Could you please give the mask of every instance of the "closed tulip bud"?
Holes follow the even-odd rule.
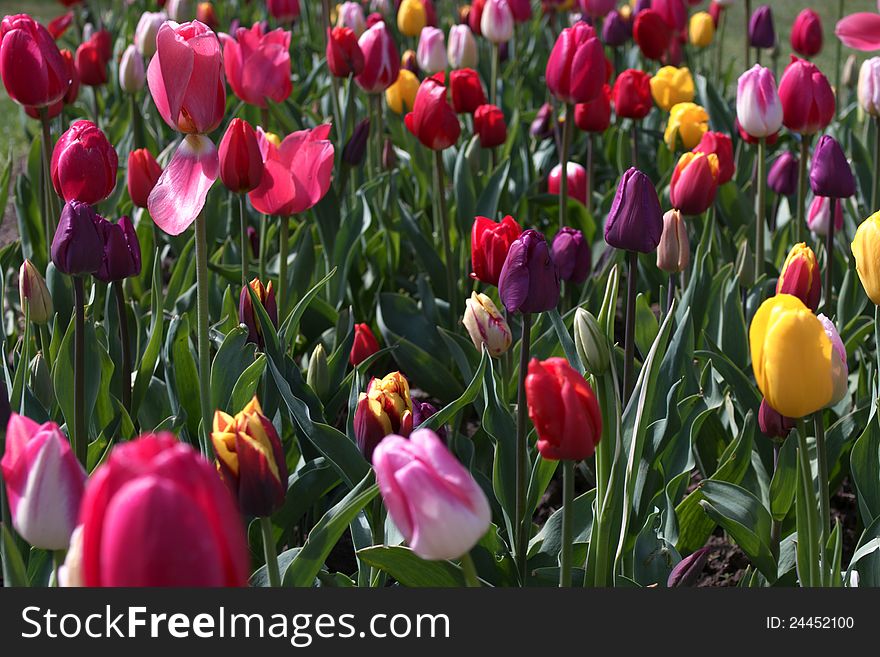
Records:
[[[503,113],[497,106],[489,104],[483,104],[476,109],[473,117],[474,131],[479,137],[481,147],[487,149],[493,148],[504,144],[507,138],[507,128]]]
[[[651,93],[657,105],[665,111],[670,111],[672,107],[680,103],[693,101],[695,91],[693,79],[689,69],[685,67],[677,68],[673,66],[663,66],[650,80]]]
[[[787,294],[779,294],[763,302],[755,314],[750,327],[749,336],[753,369],[758,387],[771,406],[785,416],[799,418],[809,415],[833,403],[840,391],[842,370],[846,367],[845,356],[827,333],[825,324],[797,297]],[[845,393],[845,376],[842,386]]]
[[[433,431],[425,429],[413,432],[408,440],[400,435],[392,435],[381,442],[374,453],[374,469],[380,492],[390,517],[416,555],[426,560],[441,560],[457,558],[469,552],[491,526],[491,510],[485,494],[466,468],[459,463]]]
[[[547,87],[560,101],[571,104],[584,103],[592,100],[600,94],[606,81],[606,61],[603,47],[592,27],[580,22],[571,27],[564,29],[557,39],[549,57],[545,74]]]
[[[795,193],[797,188],[798,174],[798,160],[796,156],[789,151],[785,151],[774,161],[770,168],[768,175],[768,186],[775,192],[780,195],[789,196]]]
[[[754,283],[754,257],[750,248],[748,241],[744,239],[740,244],[737,253],[734,270],[735,275],[741,287],[750,288]]]
[[[552,106],[548,103],[544,103],[538,110],[535,117],[530,126],[530,135],[538,139],[545,139],[553,134],[551,123],[554,115]]]
[[[401,69],[410,71],[417,76],[419,73],[419,66],[416,52],[411,49],[407,49],[403,54],[401,58]]]
[[[369,118],[365,118],[356,124],[351,137],[343,148],[342,159],[348,166],[357,167],[363,163],[366,151],[367,142],[370,131],[370,122]]]
[[[212,465],[194,449],[167,433],[147,436],[115,446],[92,475],[81,506],[79,519],[82,526],[82,583],[86,586],[166,587],[171,586],[200,587],[244,586],[247,581],[250,563],[244,531],[233,498]]]
[[[106,283],[140,275],[141,269],[141,250],[135,228],[129,217],[123,216],[116,224],[103,220],[98,223],[99,233],[103,240],[102,263],[95,275],[97,279]]]
[[[760,430],[765,437],[780,439],[785,439],[797,423],[794,419],[784,416],[770,406],[766,399],[762,399],[758,415],[758,422]]]
[[[62,211],[51,246],[51,259],[59,271],[69,275],[93,274],[97,272],[102,262],[103,243],[97,227],[99,217],[91,205],[73,201],[66,204]]]
[[[395,434],[408,437],[413,428],[413,405],[410,395],[408,380],[399,372],[393,372],[380,379],[371,379],[365,392],[360,394],[355,412],[354,423],[354,432],[359,449],[368,461],[372,460],[374,450],[386,435]]]
[[[851,250],[854,256],[858,275],[867,295],[875,305],[880,305],[880,211],[869,217],[859,225],[851,246]]]
[[[383,146],[382,153],[382,168],[386,171],[392,171],[397,165],[397,157],[392,140],[386,136]]]
[[[404,114],[413,110],[416,98],[420,85],[418,78],[415,74],[405,68],[401,68],[398,75],[397,81],[385,91],[386,103],[391,110],[398,114]]]
[[[685,149],[692,149],[699,143],[703,135],[708,129],[709,116],[704,108],[691,102],[683,102],[672,107],[664,135],[664,140],[669,148],[674,151],[679,140]]]
[[[512,344],[512,334],[507,322],[490,297],[482,293],[472,292],[471,297],[466,300],[466,309],[462,321],[475,347],[481,351],[484,344],[491,356],[496,357],[506,352]]]
[[[856,182],[848,161],[838,141],[828,135],[824,135],[820,138],[812,157],[810,175],[810,185],[813,192],[817,195],[836,198],[847,198],[856,194]]]
[[[565,226],[561,228],[554,238],[552,246],[552,254],[553,260],[557,267],[560,279],[579,285],[586,281],[591,269],[591,255],[590,246],[580,230]]]
[[[577,200],[583,205],[587,204],[588,183],[586,170],[582,165],[569,161],[566,165],[568,192],[569,196]],[[562,165],[558,164],[551,170],[548,180],[548,194],[557,195],[560,193]],[[561,278],[566,279],[565,275]]]
[[[293,22],[299,17],[301,10],[299,0],[267,0],[267,8],[270,16],[275,19],[278,23],[289,24]]]
[[[857,94],[859,103],[863,110],[872,117],[880,116],[880,57],[874,57],[865,61],[862,65],[859,74],[858,81]]]
[[[624,173],[619,184],[605,224],[604,239],[610,246],[624,250],[648,253],[656,249],[662,235],[663,223],[659,199],[653,184],[647,175],[635,168],[631,168]]]
[[[602,133],[610,127],[611,115],[611,88],[606,83],[603,87],[602,92],[593,100],[586,103],[580,103],[575,106],[574,118],[575,124],[581,131],[596,133]]]
[[[224,185],[231,191],[238,193],[250,192],[258,187],[262,179],[264,169],[261,152],[256,133],[249,123],[239,118],[234,118],[230,123],[219,145],[220,175]]]
[[[364,56],[358,43],[357,34],[349,27],[336,27],[328,31],[326,54],[329,69],[335,77],[347,78],[350,74],[357,76],[363,71],[365,63]]]
[[[552,259],[549,246],[541,233],[530,228],[518,236],[510,246],[501,271],[498,284],[500,298],[508,312],[533,313],[551,310],[557,306],[560,292],[560,283],[559,274]]]
[[[776,45],[776,38],[772,12],[770,6],[764,5],[755,10],[750,19],[748,33],[750,45],[755,48],[771,49]]]
[[[142,56],[147,59],[151,58],[156,51],[156,39],[159,28],[168,18],[165,12],[145,12],[141,16],[136,27],[134,41],[136,47]]]
[[[404,35],[410,37],[415,37],[419,35],[423,28],[427,26],[427,16],[424,4],[421,0],[403,0],[400,4],[397,15],[397,23],[399,31]]]
[[[575,344],[579,356],[587,372],[597,377],[607,373],[610,362],[611,346],[606,335],[601,330],[595,317],[589,312],[582,308],[578,308],[575,314],[574,327]]]
[[[132,94],[137,92],[144,88],[146,78],[146,74],[143,60],[134,45],[129,45],[124,52],[119,67],[119,79],[120,87],[124,92]]]
[[[617,77],[612,92],[612,96],[615,112],[619,118],[630,118],[636,120],[642,119],[651,111],[652,101],[651,76],[643,71],[635,69],[627,69]]]
[[[29,259],[25,259],[19,270],[19,287],[21,307],[27,302],[29,307],[29,319],[36,324],[47,324],[54,315],[53,302],[44,278]]]
[[[260,348],[264,348],[263,330],[255,314],[252,300],[247,287],[241,290],[239,305],[239,322],[248,328],[248,341],[257,344]],[[273,326],[277,327],[278,318],[277,313],[277,305],[273,285],[271,280],[266,287],[259,279],[255,278],[248,284],[263,306]]]
[[[792,247],[784,263],[777,281],[776,294],[789,294],[798,298],[808,307],[815,312],[818,307],[821,294],[821,281],[819,264],[815,255],[811,248],[804,243],[799,243]]]
[[[118,158],[115,150],[101,130],[91,121],[77,119],[59,139],[54,148],[50,166],[52,183],[57,193],[66,201],[80,201],[84,203],[94,204],[106,198],[113,192],[116,182]]]
[[[447,54],[450,67],[454,69],[469,68],[476,68],[478,61],[478,50],[475,38],[473,34],[467,25],[455,25],[450,27]]]
[[[670,200],[674,208],[687,215],[699,215],[706,211],[714,202],[718,185],[719,170],[718,159],[715,154],[706,154],[691,151],[683,154],[680,158],[673,172],[670,184]]]
[[[162,169],[151,152],[147,148],[133,150],[129,153],[127,169],[127,187],[131,200],[136,207],[146,208],[149,195],[162,173]]]
[[[418,427],[438,412],[438,409],[432,404],[428,402],[421,402],[413,399],[413,427]],[[446,441],[447,433],[445,427],[441,427],[436,430],[438,437],[442,440]]]
[[[722,3],[712,0],[709,5],[708,11],[717,29],[719,22],[721,14],[725,7]]]
[[[839,232],[843,227],[843,216],[842,205],[840,199],[819,196],[815,196],[810,204],[806,220],[808,227],[815,235],[827,236],[831,220],[832,208],[834,209],[834,224],[835,232]]]
[[[691,16],[688,31],[689,40],[691,45],[698,48],[705,48],[712,44],[715,33],[715,24],[710,14],[706,12],[697,12]]]
[[[380,347],[376,338],[368,324],[365,323],[355,324],[354,333],[355,331],[354,339],[349,359],[350,364],[356,367],[365,360],[374,354],[379,351]]]
[[[455,111],[446,99],[446,88],[443,83],[443,73],[426,79],[420,85],[413,104],[413,110],[405,115],[405,124],[410,133],[416,136],[423,145],[435,151],[446,149],[455,143],[460,135],[461,128]]]
[[[196,19],[205,24],[215,31],[219,24],[213,4],[210,2],[199,2],[196,11]]]
[[[813,57],[821,51],[823,43],[823,30],[821,20],[817,13],[811,9],[807,8],[800,12],[793,23],[790,38],[792,48],[798,53],[806,57]]]
[[[783,109],[783,123],[789,130],[805,135],[811,135],[823,130],[829,125],[835,114],[835,101],[833,92],[827,78],[815,65],[810,62],[792,57],[792,61],[785,70],[780,81],[779,94]]]
[[[776,85],[773,73],[769,69],[756,65],[741,75],[738,81],[736,103],[737,120],[744,131],[754,138],[765,138],[778,132],[783,122],[783,106]]]
[[[469,11],[467,13],[467,23],[473,33],[478,36],[481,36],[481,26],[482,14],[485,6],[486,0],[472,0]]]
[[[6,492],[14,529],[32,546],[47,550],[66,550],[75,526],[80,503],[84,490],[86,474],[71,450],[70,444],[55,423],[49,422],[41,425],[24,416],[13,413],[6,429],[6,447],[0,466],[6,486]]]
[[[81,83],[90,86],[100,86],[106,84],[108,80],[107,71],[107,65],[109,58],[106,54],[106,47],[100,35],[101,31],[94,33],[91,38],[79,45],[75,54],[75,64]]]
[[[0,73],[8,95],[15,101],[23,106],[46,107],[55,104],[64,97],[70,83],[66,65],[54,40],[45,27],[26,14],[4,16],[0,25]]]
[[[632,36],[633,21],[625,19],[621,13],[616,10],[613,10],[608,13],[603,22],[602,27],[602,40],[607,46],[616,47],[624,45]]]
[[[256,395],[244,408],[233,417],[219,410],[214,415],[211,439],[221,476],[238,502],[239,509],[244,515],[263,517],[269,516],[283,505],[287,488],[287,468],[284,453],[279,436],[270,420],[264,416]]]
[[[633,36],[642,53],[647,59],[659,61],[663,56],[670,44],[671,34],[668,26],[660,14],[652,9],[646,9],[636,14],[633,30]]]
[[[437,28],[433,27],[426,27],[421,31],[418,44],[417,55],[417,61],[419,68],[430,75],[446,69],[448,64],[445,43],[445,38],[443,32]]]
[[[687,228],[680,211],[676,210],[670,210],[663,215],[663,232],[657,248],[657,268],[669,274],[676,274],[686,269],[690,261],[690,245],[687,233]]]
[[[400,69],[400,61],[398,52],[393,40],[387,30],[384,22],[380,22],[367,29],[358,40],[358,44],[364,56],[364,66],[362,72],[354,77],[357,84],[368,94],[382,93],[397,80]]]
[[[507,43],[512,37],[514,30],[514,16],[508,0],[486,0],[480,18],[480,31],[483,37],[495,44]]]
[[[592,389],[585,379],[571,367],[565,359],[553,357],[543,361],[533,358],[529,363],[525,386],[529,415],[536,429],[538,437],[537,448],[543,458],[549,460],[583,460],[593,455],[602,435],[602,418],[598,403]]]
[[[479,106],[486,104],[487,100],[478,74],[474,69],[466,68],[450,72],[450,84],[452,101],[455,112],[461,114],[468,113],[473,114]]]
[[[690,555],[684,558],[673,568],[668,577],[667,582],[667,588],[675,588],[690,587],[695,585],[708,560],[710,549],[705,547],[694,552]]]
[[[479,216],[475,218],[472,228],[471,237],[471,258],[473,270],[471,277],[490,285],[497,285],[510,247],[523,230],[513,217],[508,215],[500,222],[496,222],[491,219]]]
[[[844,65],[842,76],[842,85],[849,89],[853,89],[857,87],[858,82],[861,72],[858,68],[858,61],[855,54],[850,54],[847,58]]]

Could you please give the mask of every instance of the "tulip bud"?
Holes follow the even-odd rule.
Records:
[[[735,275],[741,287],[748,289],[755,283],[754,270],[754,258],[749,245],[748,240],[744,239],[740,244],[737,253],[735,265]]]
[[[651,76],[643,71],[634,69],[627,69],[617,77],[612,92],[612,98],[616,115],[621,118],[630,118],[636,120],[644,118],[650,111],[652,107],[652,97]]]
[[[586,103],[575,104],[574,120],[577,127],[582,131],[596,133],[602,133],[610,127],[611,117],[611,88],[606,83],[603,87],[602,92],[593,100]]]
[[[478,107],[474,113],[473,118],[474,131],[479,137],[481,148],[488,149],[503,145],[507,138],[507,128],[502,111],[496,105],[484,104]]]
[[[289,24],[294,22],[300,16],[300,5],[299,0],[267,0],[267,8],[270,16],[280,23]]]
[[[632,36],[632,20],[626,20],[619,11],[613,10],[608,13],[603,22],[602,27],[602,41],[607,45],[613,47],[618,47],[624,45]]]
[[[452,71],[450,75],[450,84],[452,101],[456,113],[461,114],[468,113],[472,114],[482,105],[488,103],[478,74],[475,70],[465,68],[458,70]]]
[[[793,23],[790,38],[792,48],[798,53],[806,57],[813,57],[821,51],[823,43],[823,32],[821,20],[817,13],[811,9],[807,8],[800,12]]]
[[[118,158],[115,150],[101,130],[92,121],[78,120],[72,124],[55,145],[51,161],[51,178],[56,192],[66,201],[80,201],[84,203],[94,204],[108,197],[115,188],[118,164]]]
[[[543,235],[536,230],[528,229],[518,236],[510,246],[501,271],[498,284],[500,299],[509,312],[532,313],[554,309],[558,303],[560,291],[560,283],[559,274],[551,256],[549,247]]]
[[[384,437],[392,433],[408,437],[413,427],[412,402],[407,379],[398,372],[393,372],[380,379],[371,379],[365,392],[360,394],[356,408],[354,420],[354,432],[359,449],[368,461],[372,460],[373,452]]]
[[[855,195],[856,191],[855,177],[839,142],[829,135],[822,135],[813,153],[810,174],[810,183],[812,191],[817,195],[839,199]]]
[[[553,240],[552,249],[553,260],[557,267],[560,279],[579,285],[585,282],[590,272],[591,266],[591,255],[590,246],[580,230],[564,226],[559,231]]]
[[[129,45],[124,52],[119,67],[119,78],[120,88],[127,93],[133,94],[143,89],[146,78],[146,74],[143,60],[134,45]]]
[[[319,398],[324,398],[328,394],[330,385],[329,373],[327,356],[323,346],[320,342],[315,348],[309,360],[307,372],[307,383]]]
[[[841,200],[839,199],[820,196],[815,196],[810,204],[806,220],[808,227],[815,235],[824,236],[828,234],[830,223],[832,219],[832,207],[834,210],[834,227],[836,232],[840,231],[843,227],[843,214]]]
[[[588,183],[586,170],[582,165],[569,161],[566,165],[567,180],[569,197],[577,200],[583,205],[587,206]],[[560,191],[562,167],[561,169],[561,163],[553,167],[548,178],[548,193],[558,195]],[[567,278],[562,276],[563,280]]]
[[[842,76],[842,84],[845,88],[852,89],[857,87],[861,72],[858,68],[858,61],[855,54],[850,54],[847,58],[844,65]]]
[[[239,321],[249,329],[248,341],[258,345],[262,350],[264,346],[263,329],[256,318],[251,297],[246,286],[241,292],[239,306]],[[266,287],[259,279],[255,278],[248,284],[263,306],[272,324],[277,328],[278,317],[274,289],[271,280]]]
[[[329,69],[334,76],[343,78],[353,75],[357,76],[364,70],[364,55],[358,43],[358,35],[349,27],[336,27],[328,31],[326,54]]]
[[[709,116],[704,108],[691,102],[683,102],[672,107],[664,135],[664,140],[671,151],[675,150],[679,140],[685,149],[693,149],[700,141],[703,135],[708,129]]]
[[[136,207],[146,208],[149,195],[162,173],[162,169],[150,151],[144,148],[131,151],[128,158],[127,175],[127,187],[130,198]]]
[[[589,312],[582,308],[578,308],[575,314],[574,327],[575,344],[580,358],[587,372],[597,377],[607,373],[610,362],[611,347],[608,338],[601,330],[595,317]]]
[[[712,44],[715,33],[715,25],[710,14],[706,12],[697,12],[691,16],[689,24],[689,38],[691,45],[700,48],[705,48]]]
[[[776,288],[776,294],[789,294],[797,297],[808,307],[815,312],[817,310],[821,294],[821,279],[818,261],[812,249],[804,243],[800,243],[793,246],[786,259],[781,269]]]
[[[761,431],[766,437],[785,439],[796,424],[796,420],[783,416],[769,405],[766,399],[762,399],[758,415],[758,423]]]
[[[437,413],[438,409],[432,404],[428,402],[421,402],[413,399],[413,428],[418,427],[424,422]],[[445,441],[447,436],[446,427],[441,427],[436,430],[438,437]]]
[[[767,137],[779,131],[783,121],[783,107],[777,89],[773,73],[769,69],[756,65],[741,75],[738,80],[736,103],[736,112],[738,121],[743,130],[751,136],[757,138]]]
[[[63,98],[68,89],[70,81],[65,63],[57,46],[47,30],[27,14],[6,15],[0,24],[0,39],[2,43],[0,50],[0,74],[9,97],[23,106],[44,107],[53,105]]]
[[[364,56],[364,66],[362,72],[356,75],[355,80],[360,87],[368,94],[375,94],[383,92],[397,80],[400,67],[400,62],[398,52],[393,40],[387,30],[384,22],[379,22],[368,29],[359,37],[358,44]],[[406,0],[414,3],[420,0]]]
[[[417,63],[421,70],[430,75],[446,69],[448,64],[447,59],[444,35],[442,31],[434,27],[425,27],[421,32],[418,44],[417,57]]]
[[[835,101],[833,92],[827,78],[813,63],[792,57],[792,61],[785,70],[780,81],[779,94],[783,109],[783,124],[792,131],[805,135],[812,135],[825,129],[834,117],[835,111]]]
[[[880,211],[866,218],[859,226],[851,245],[851,250],[855,259],[857,273],[867,295],[875,305],[880,305]]]
[[[574,27],[564,29],[557,39],[549,57],[545,73],[547,87],[560,101],[571,104],[588,102],[594,99],[600,94],[607,79],[604,49],[593,28],[579,21]]]
[[[471,258],[473,270],[471,277],[490,285],[498,285],[499,278],[510,247],[523,230],[516,221],[508,215],[499,223],[485,217],[476,217],[472,226],[471,239]]]
[[[156,50],[156,39],[159,28],[168,18],[164,12],[144,12],[139,19],[135,32],[134,42],[136,47],[143,57],[148,59],[152,57]]]
[[[404,117],[407,129],[426,147],[436,151],[443,150],[453,145],[459,138],[461,131],[461,126],[453,108],[446,99],[446,88],[443,83],[443,73],[425,79],[419,87],[413,106],[413,110]]]
[[[709,131],[704,134],[699,143],[693,150],[698,153],[713,154],[717,157],[718,167],[717,182],[719,186],[728,182],[732,179],[735,172],[735,166],[733,154],[733,146],[731,138],[726,134],[718,132]]]
[[[358,167],[363,163],[366,151],[367,142],[370,131],[370,122],[369,118],[365,118],[356,124],[351,137],[343,148],[342,159],[349,167]]]
[[[103,243],[97,227],[100,217],[91,206],[81,202],[71,201],[64,206],[51,246],[51,258],[58,270],[69,275],[95,274],[102,264]]]
[[[674,588],[691,587],[696,583],[708,560],[710,549],[705,547],[694,552],[690,555],[684,558],[673,568],[668,577],[667,582],[667,588]]]
[[[652,9],[646,9],[636,14],[633,30],[633,38],[644,56],[648,59],[658,61],[663,57],[671,41],[671,34],[668,26],[661,15]]]
[[[53,302],[45,280],[29,259],[25,259],[19,270],[19,283],[20,301],[23,309],[25,302],[29,304],[29,319],[36,324],[47,324],[52,318],[54,314]]]
[[[369,325],[365,323],[356,324],[354,329],[355,333],[349,361],[353,366],[357,366],[372,355],[380,350],[378,342]]]
[[[230,123],[219,145],[220,175],[225,187],[236,193],[242,193],[249,192],[257,188],[262,180],[264,167],[261,152],[256,133],[249,123],[239,118],[234,118]]]
[[[496,357],[506,352],[512,343],[512,335],[508,324],[492,300],[485,294],[472,292],[471,297],[466,300],[466,309],[462,321],[477,350],[481,350],[484,344],[490,355]]]
[[[397,23],[399,31],[405,36],[414,37],[418,36],[422,30],[427,24],[427,17],[425,7],[421,0],[403,0],[400,4],[397,15]]]
[[[366,30],[366,23],[363,9],[359,3],[348,1],[337,6],[337,19],[336,24],[337,28],[347,28],[351,30],[359,37]]]
[[[687,233],[687,228],[682,218],[681,212],[677,210],[670,210],[664,214],[663,220],[664,224],[662,236],[657,249],[657,268],[669,274],[677,274],[684,270],[688,267],[690,259],[690,245]]]
[[[662,234],[663,222],[659,199],[653,184],[647,175],[635,168],[631,168],[624,173],[619,184],[605,224],[605,240],[610,246],[624,250],[648,253],[656,249]]]
[[[507,43],[512,37],[514,29],[514,19],[512,10],[507,0],[486,0],[480,19],[480,30],[483,37],[495,44]]]
[[[538,139],[544,139],[550,137],[553,133],[553,131],[551,123],[554,115],[552,106],[548,103],[544,103],[537,111],[535,117],[530,126],[530,135]]]
[[[55,423],[49,422],[41,425],[24,416],[13,413],[6,430],[6,447],[0,466],[6,486],[6,492],[14,529],[32,546],[47,550],[62,550],[67,548],[76,523],[77,515],[85,486],[86,474],[71,450],[70,444]]]
[[[859,72],[857,93],[860,106],[867,114],[875,117],[880,115],[880,57],[875,57],[867,60],[863,63]]]
[[[397,165],[397,157],[392,140],[386,137],[383,145],[382,154],[382,168],[386,171],[392,171]]]
[[[670,200],[673,207],[688,215],[699,215],[706,211],[714,202],[718,185],[719,172],[718,157],[714,154],[707,154],[692,151],[682,154],[673,172],[670,184]]]
[[[677,68],[673,66],[663,66],[650,80],[650,87],[653,98],[657,105],[665,111],[669,111],[677,104],[693,101],[695,92],[694,82],[690,70],[686,67]]]
[[[396,82],[386,89],[385,93],[386,103],[391,110],[398,114],[403,114],[412,111],[420,85],[418,78],[415,74],[405,68],[401,68]]]
[[[100,86],[108,82],[107,71],[107,65],[111,55],[108,51],[109,41],[109,35],[102,30],[94,33],[90,38],[79,45],[75,54],[75,64],[81,83],[90,86]]]
[[[467,25],[455,25],[450,28],[447,54],[449,63],[452,69],[471,68],[476,68],[478,61],[478,50],[475,38],[473,34]]]
[[[748,32],[750,45],[755,48],[769,49],[774,47],[776,43],[776,38],[772,12],[770,6],[764,5],[755,10],[750,19]]]
[[[773,163],[770,168],[767,181],[769,188],[780,195],[789,196],[795,193],[797,188],[798,176],[798,160],[796,156],[789,151],[784,151]]]
[[[124,216],[115,224],[102,219],[97,225],[103,242],[103,256],[101,266],[94,275],[97,279],[106,283],[140,275],[141,269],[141,252],[138,238],[133,224],[128,216]]]
[[[213,4],[210,2],[199,2],[196,11],[196,20],[197,20],[205,24],[213,30],[216,30],[219,24]]]
[[[67,76],[70,80],[70,84],[63,98],[63,104],[68,105],[72,104],[77,100],[80,83],[79,75],[74,62],[74,57],[70,50],[63,49],[61,53],[67,72]]]

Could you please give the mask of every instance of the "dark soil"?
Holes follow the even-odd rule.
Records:
[[[720,531],[718,534],[711,536],[707,544],[710,549],[706,565],[696,584],[697,587],[734,587],[738,585],[746,569],[749,565],[749,561],[739,547],[729,541]]]

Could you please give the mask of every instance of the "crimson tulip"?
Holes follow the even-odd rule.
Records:
[[[605,132],[610,125],[611,115],[611,89],[609,85],[605,84],[600,94],[593,100],[586,103],[580,103],[575,106],[574,119],[575,125],[581,130],[586,132],[601,133]]]
[[[424,79],[418,90],[412,111],[405,116],[405,124],[409,131],[418,138],[421,143],[428,148],[437,151],[447,148],[457,141],[461,131],[461,127],[454,109],[447,100],[443,73]]]
[[[230,123],[219,145],[220,172],[221,180],[228,189],[236,193],[250,192],[258,186],[262,179],[263,173],[263,164],[261,152],[256,133],[249,123],[239,118],[234,118]]]
[[[289,51],[291,36],[291,32],[280,29],[267,32],[262,23],[257,22],[250,29],[238,27],[233,38],[226,39],[223,51],[223,59],[226,76],[234,94],[246,103],[263,108],[267,107],[266,98],[277,104],[287,99],[292,91],[290,55]]]
[[[452,101],[455,112],[459,114],[473,114],[478,107],[487,103],[486,96],[478,74],[475,70],[468,68],[453,70],[450,74],[450,85]]]
[[[352,366],[357,366],[380,349],[378,342],[369,325],[365,323],[355,324],[355,334],[350,354],[349,361]]]
[[[104,134],[95,124],[87,120],[79,120],[74,122],[55,144],[50,165],[52,183],[57,193],[66,201],[80,201],[85,203],[94,204],[108,197],[115,187],[118,167],[117,153]]]
[[[335,27],[328,30],[326,53],[328,67],[334,77],[346,78],[350,75],[360,75],[365,65],[364,55],[358,43],[358,37],[352,29],[347,27]]]
[[[482,36],[481,29],[482,15],[486,4],[486,0],[473,0],[470,5],[470,9],[467,15],[467,22],[471,30],[476,36]]]
[[[47,29],[51,36],[57,41],[69,28],[73,23],[74,15],[72,11],[70,11],[57,17],[49,22],[47,26]]]
[[[481,147],[487,149],[496,147],[504,144],[507,138],[507,128],[503,113],[497,106],[489,104],[483,104],[477,108],[473,115],[474,131],[479,137]]]
[[[811,135],[823,130],[829,125],[835,114],[835,101],[834,94],[826,77],[813,63],[793,56],[791,62],[783,74],[779,86],[779,95],[783,109],[783,123],[789,130],[805,135]]]
[[[707,131],[702,137],[700,142],[693,150],[698,153],[715,154],[718,162],[718,167],[717,184],[720,186],[730,181],[735,173],[735,166],[732,141],[728,135],[719,132]]]
[[[71,83],[63,97],[63,103],[67,105],[74,103],[77,99],[80,85],[79,75],[76,68],[73,53],[69,50],[65,49],[60,51]]]
[[[162,169],[151,152],[147,148],[132,150],[128,156],[127,175],[127,187],[130,198],[136,207],[146,208],[149,195],[162,173]]]
[[[266,5],[270,16],[280,23],[291,23],[299,17],[300,13],[300,4],[299,0],[266,0]]]
[[[107,66],[110,57],[105,58],[106,52],[102,31],[97,31],[90,38],[79,45],[75,55],[75,64],[81,83],[90,86],[100,86],[106,84],[108,80]]]
[[[45,107],[55,104],[64,97],[70,85],[70,76],[57,46],[48,31],[27,14],[4,16],[0,25],[0,74],[9,97],[23,106]]]
[[[545,73],[547,86],[551,93],[564,103],[572,104],[589,102],[599,95],[606,80],[606,61],[603,47],[593,28],[582,21],[572,27],[563,29],[550,54]]]
[[[368,94],[375,94],[382,93],[397,80],[400,69],[400,58],[394,41],[388,31],[384,22],[379,22],[365,31],[358,40],[358,44],[364,56],[364,67],[360,74],[356,75],[355,80],[360,87]]]
[[[659,61],[669,46],[671,37],[667,23],[660,14],[652,9],[647,9],[639,12],[636,16],[633,28],[633,38],[645,57],[652,60]]]
[[[719,163],[717,155],[698,152],[688,152],[681,156],[673,172],[670,184],[670,200],[674,208],[687,215],[699,215],[706,211],[713,203],[717,192],[719,173]]]
[[[511,245],[522,232],[522,228],[513,217],[507,215],[500,223],[481,216],[476,217],[472,226],[471,237],[471,258],[473,270],[471,277],[490,285],[498,285],[500,275],[508,252]]]
[[[617,77],[611,94],[615,112],[618,117],[639,120],[648,115],[653,107],[653,103],[650,84],[651,76],[643,71],[635,69],[627,69]]]
[[[817,13],[809,8],[805,8],[797,16],[792,26],[790,37],[790,42],[794,51],[805,57],[813,57],[821,51],[823,43],[823,30],[821,20]]]

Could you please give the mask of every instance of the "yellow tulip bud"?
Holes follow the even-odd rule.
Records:
[[[851,245],[851,249],[855,259],[857,272],[864,289],[867,295],[875,305],[880,305],[880,212],[876,212],[861,223],[857,230],[853,241]]]
[[[403,114],[412,110],[415,99],[420,83],[416,75],[410,71],[402,68],[399,73],[397,81],[390,86],[385,92],[386,101],[390,109],[398,114]]]
[[[672,107],[663,139],[671,150],[675,150],[678,137],[686,150],[693,149],[700,141],[703,135],[708,129],[709,116],[704,108],[691,102],[683,102]]]
[[[700,48],[708,47],[712,43],[715,32],[715,24],[710,14],[704,11],[695,13],[691,18],[689,24],[689,38],[691,45]]]
[[[397,23],[399,31],[406,36],[413,37],[418,37],[422,30],[427,24],[427,15],[425,7],[421,0],[403,0],[400,5],[397,16]]]
[[[687,103],[693,101],[695,92],[694,82],[691,73],[687,67],[677,68],[673,66],[663,66],[650,80],[651,92],[655,102],[662,110],[669,111],[678,103]]]

